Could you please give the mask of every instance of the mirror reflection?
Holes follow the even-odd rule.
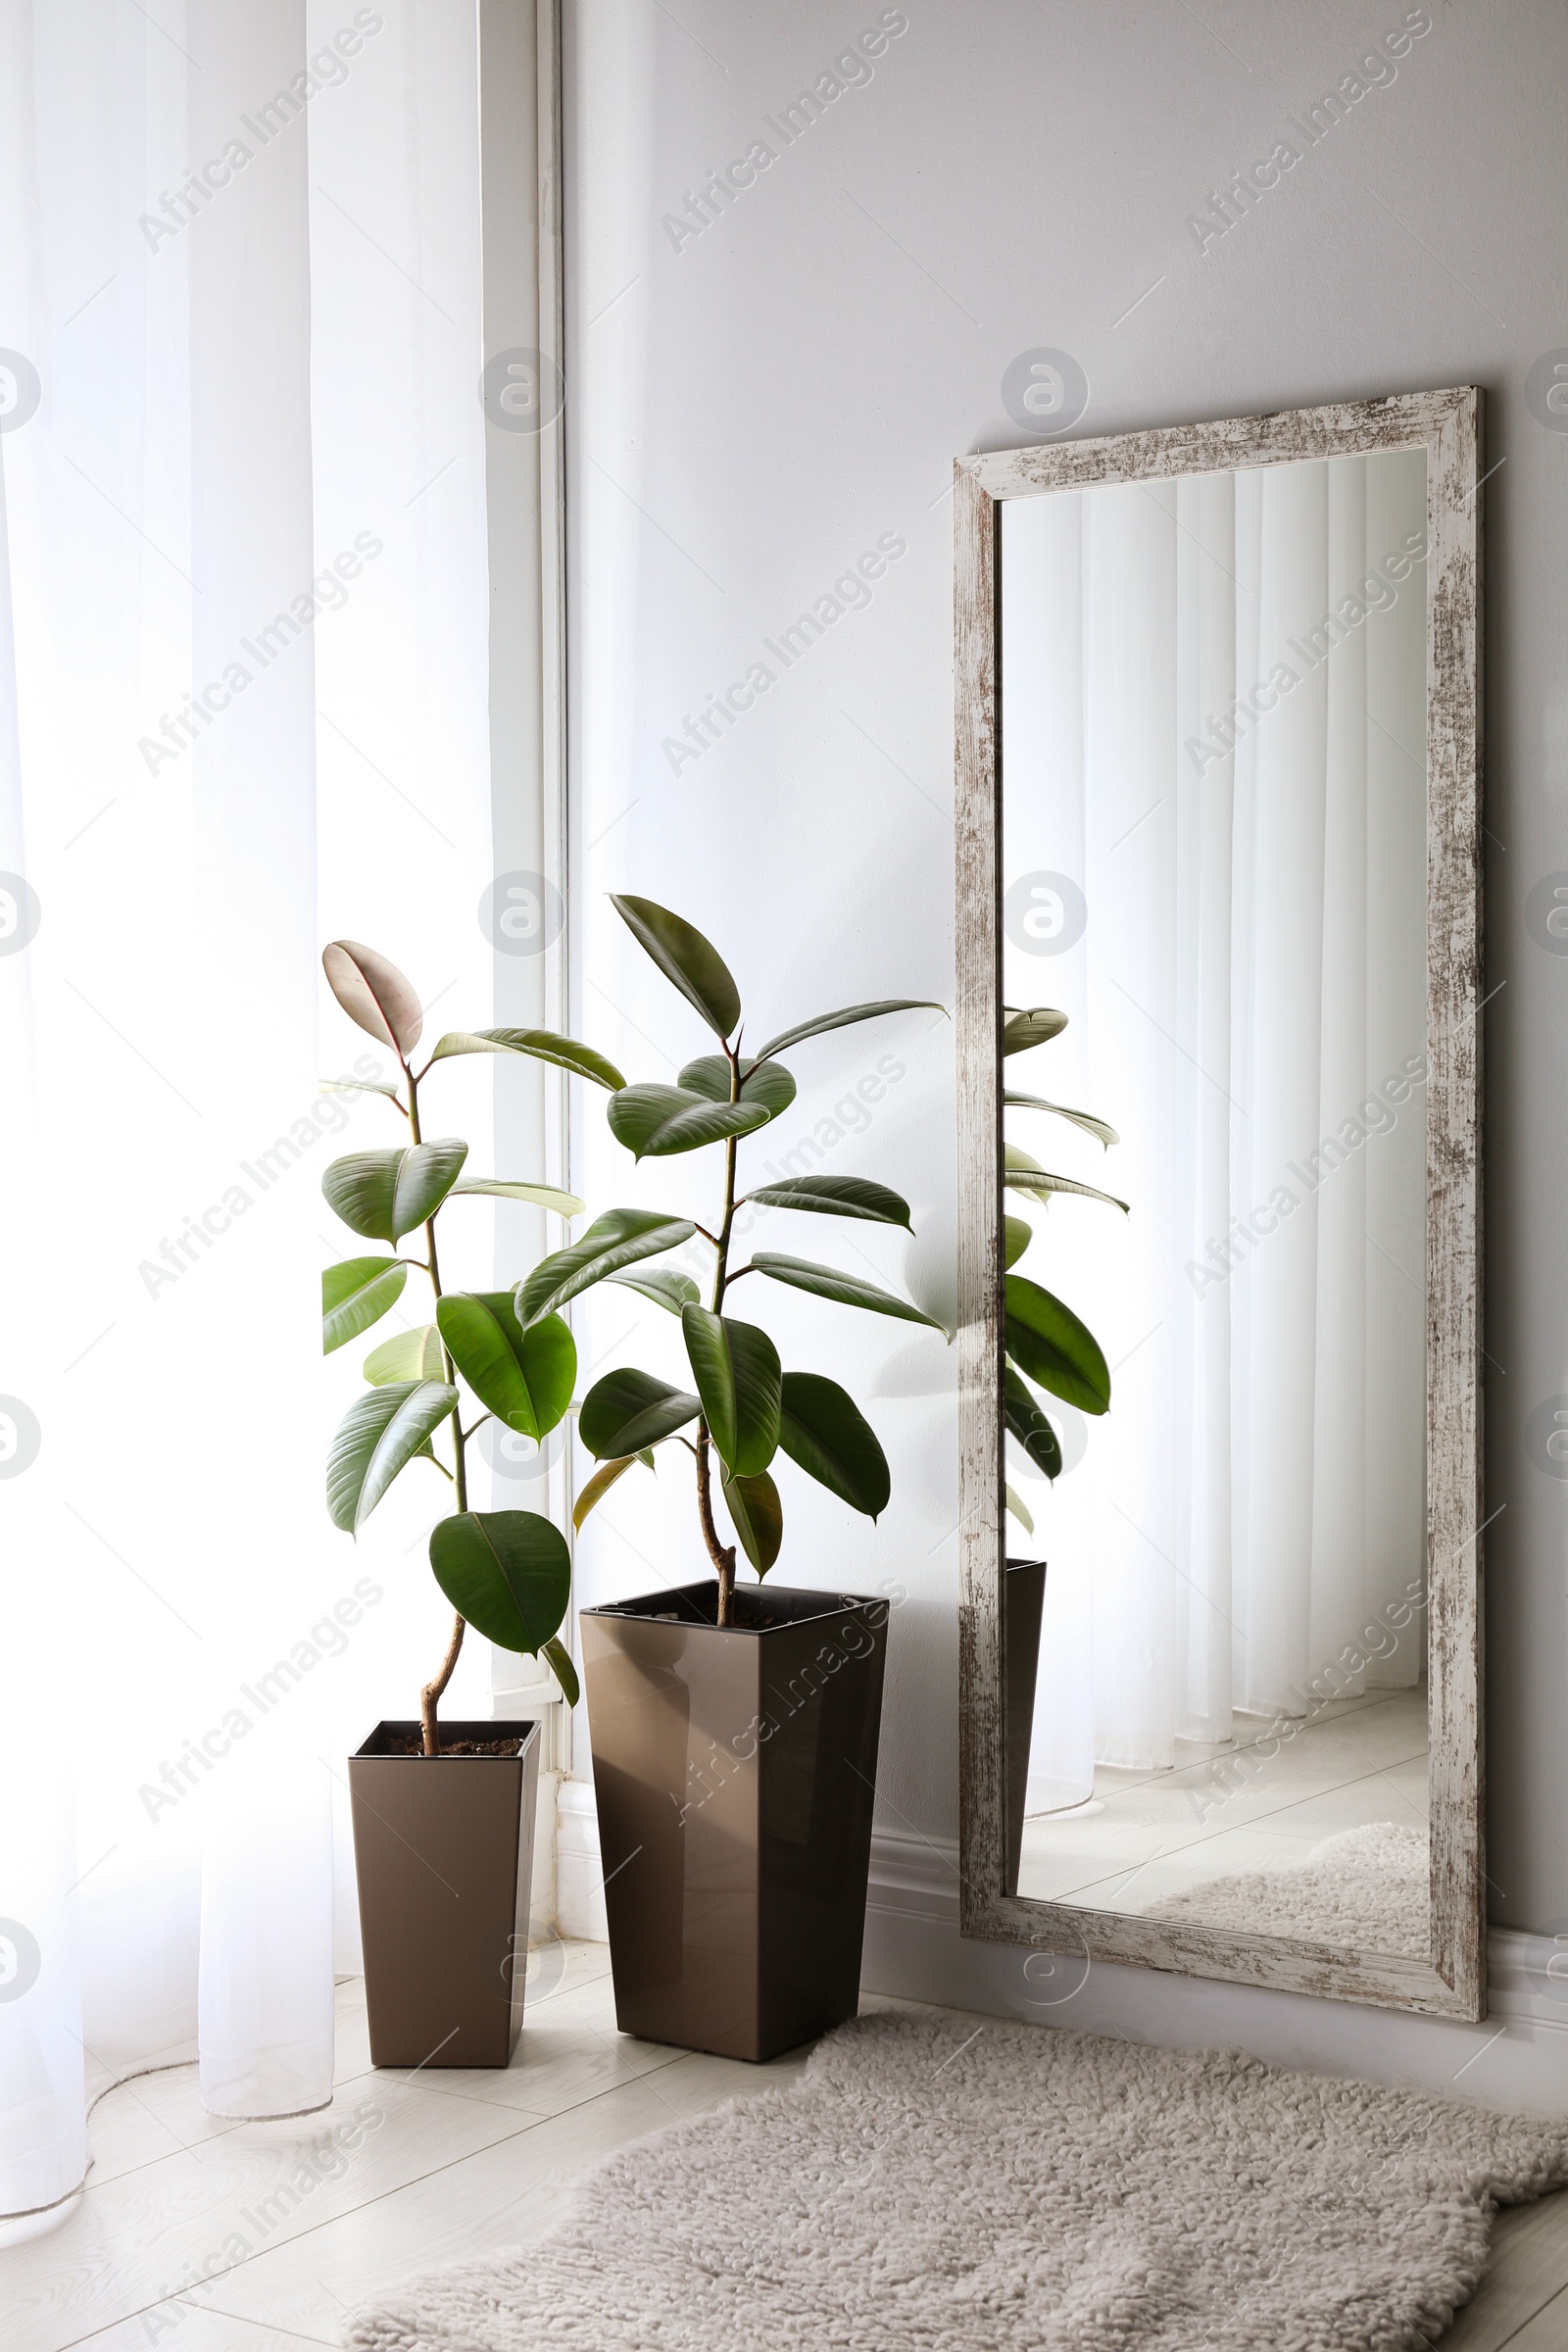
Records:
[[[1077,1905],[1423,1958],[1429,1950],[1425,1568],[1426,453],[1419,448],[1010,499],[1002,510],[1001,682],[1006,1286],[1005,1452],[1010,1892]]]

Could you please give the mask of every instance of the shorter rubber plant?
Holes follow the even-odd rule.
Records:
[[[576,1525],[636,1462],[653,1466],[655,1447],[674,1442],[693,1454],[698,1521],[717,1581],[717,1623],[733,1624],[737,1545],[724,1540],[714,1514],[716,1482],[741,1549],[760,1581],[779,1558],[784,1509],[771,1468],[779,1452],[854,1509],[875,1519],[891,1497],[890,1471],[878,1438],[847,1391],[816,1371],[786,1371],[767,1332],[727,1312],[733,1286],[750,1275],[845,1306],[947,1332],[917,1305],[855,1274],[795,1255],[754,1249],[743,1266],[730,1264],[736,1211],[745,1203],[912,1230],[908,1205],[895,1191],[865,1178],[812,1174],[737,1191],[737,1148],[790,1107],[797,1082],[778,1054],[829,1031],[916,1008],[946,1009],[928,1001],[897,999],[853,1005],[790,1026],[752,1053],[741,1050],[741,997],[715,947],[682,917],[646,899],[616,895],[612,902],[650,958],[712,1031],[720,1048],[687,1062],[674,1084],[635,1083],[612,1092],[606,1112],[612,1132],[641,1161],[720,1147],[724,1173],[711,1225],[675,1211],[619,1208],[598,1218],[578,1243],[543,1260],[519,1290],[519,1317],[528,1332],[601,1280],[621,1283],[679,1318],[694,1386],[687,1391],[635,1367],[612,1371],[595,1383],[580,1403],[578,1434],[600,1466],[580,1492],[573,1516]],[[714,1258],[708,1304],[688,1272],[646,1265],[695,1238],[710,1246]]]
[[[585,1205],[572,1195],[539,1182],[463,1175],[468,1146],[458,1138],[423,1139],[419,1089],[437,1063],[479,1053],[538,1059],[615,1092],[625,1086],[621,1073],[590,1048],[547,1030],[498,1029],[445,1034],[416,1071],[411,1062],[423,1027],[419,999],[404,975],[380,954],[350,941],[335,941],[322,953],[325,974],[340,1005],[359,1026],[396,1054],[402,1083],[326,1081],[337,1090],[384,1094],[407,1122],[407,1144],[347,1154],[326,1168],[321,1188],[334,1212],[357,1236],[392,1247],[422,1233],[425,1254],[360,1255],[329,1266],[322,1274],[323,1349],[328,1354],[368,1331],[400,1300],[411,1269],[427,1276],[435,1319],[380,1343],[364,1361],[367,1390],[346,1412],[330,1447],[326,1480],[328,1512],[337,1527],[356,1535],[400,1473],[416,1460],[429,1463],[451,1486],[456,1508],[431,1529],[428,1559],[437,1584],[457,1613],[444,1660],[419,1694],[423,1753],[439,1754],[438,1704],[455,1669],[467,1623],[501,1648],[545,1657],[570,1703],[578,1696],[577,1677],[559,1633],[569,1602],[570,1556],[564,1536],[546,1516],[523,1510],[473,1511],[468,1508],[466,1449],[487,1418],[539,1442],[566,1415],[576,1376],[575,1343],[564,1319],[552,1312],[519,1322],[513,1292],[466,1293],[443,1290],[438,1253],[438,1217],[484,1195],[527,1202],[569,1219]]]
[[[1101,1416],[1110,1409],[1111,1381],[1103,1352],[1088,1327],[1054,1295],[1012,1269],[1029,1247],[1035,1231],[1027,1219],[1010,1213],[1004,1217],[1004,1422],[1030,1460],[1053,1481],[1063,1468],[1058,1435],[1030,1383],[1090,1415]],[[1048,1207],[1052,1196],[1072,1196],[1099,1200],[1127,1212],[1129,1204],[1090,1186],[1046,1170],[1023,1149],[1007,1141],[1004,1153],[1004,1187]],[[1003,1062],[1051,1041],[1067,1026],[1067,1016],[1054,1007],[1004,1007]],[[1008,1087],[1004,1079],[1004,1111],[1027,1109],[1062,1119],[1109,1147],[1120,1141],[1115,1130],[1098,1117]],[[1004,1489],[1006,1508],[1030,1534],[1035,1530],[1031,1512],[1009,1483]]]

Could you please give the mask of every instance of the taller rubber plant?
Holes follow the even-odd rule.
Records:
[[[518,1291],[519,1320],[530,1331],[591,1286],[609,1278],[634,1289],[679,1319],[694,1386],[686,1391],[638,1368],[614,1370],[594,1384],[582,1401],[577,1429],[601,1466],[577,1497],[575,1525],[636,1461],[652,1464],[654,1447],[673,1441],[692,1452],[699,1525],[718,1582],[717,1622],[733,1623],[736,1544],[724,1542],[714,1515],[716,1482],[740,1546],[760,1580],[779,1557],[784,1510],[771,1468],[779,1452],[853,1508],[875,1519],[891,1496],[890,1468],[873,1430],[844,1388],[814,1371],[785,1371],[769,1334],[726,1311],[734,1285],[750,1274],[839,1304],[943,1330],[923,1309],[857,1274],[789,1254],[754,1249],[741,1267],[730,1264],[735,1215],[744,1202],[912,1230],[908,1205],[895,1191],[865,1178],[813,1174],[737,1191],[737,1146],[784,1112],[796,1096],[796,1080],[777,1054],[823,1033],[912,1008],[946,1009],[930,1001],[897,999],[858,1004],[792,1025],[750,1054],[741,1051],[741,1000],[732,974],[711,943],[682,917],[646,899],[616,895],[612,902],[651,960],[710,1027],[720,1049],[686,1063],[674,1084],[625,1084],[612,1094],[607,1114],[612,1133],[641,1161],[721,1146],[724,1173],[713,1224],[657,1209],[616,1209],[598,1219],[578,1243],[543,1260]],[[628,1271],[696,1238],[712,1248],[712,1275],[706,1305],[692,1276],[672,1268]]]
[[[537,1181],[464,1176],[468,1145],[457,1138],[423,1139],[419,1090],[435,1065],[458,1055],[498,1054],[542,1060],[614,1092],[625,1085],[619,1071],[591,1049],[553,1031],[510,1029],[447,1032],[416,1071],[411,1060],[421,1035],[423,1013],[413,986],[389,959],[352,941],[335,941],[322,953],[326,977],[342,1009],[397,1057],[402,1083],[328,1081],[346,1091],[372,1091],[387,1097],[408,1124],[407,1144],[346,1154],[326,1168],[321,1188],[334,1212],[358,1237],[397,1247],[422,1233],[426,1254],[355,1255],[327,1268],[322,1275],[323,1351],[330,1353],[369,1329],[399,1301],[412,1268],[428,1277],[435,1319],[380,1343],[364,1361],[367,1392],[348,1408],[332,1443],[327,1463],[327,1505],[335,1526],[356,1535],[395,1479],[416,1459],[430,1463],[452,1486],[456,1510],[436,1522],[429,1539],[429,1560],[436,1582],[457,1612],[444,1660],[419,1694],[423,1753],[439,1753],[438,1704],[455,1669],[467,1623],[503,1649],[545,1656],[569,1702],[578,1695],[577,1677],[559,1633],[569,1601],[570,1557],[564,1537],[548,1518],[529,1510],[473,1511],[468,1508],[466,1448],[487,1418],[538,1442],[569,1409],[576,1373],[576,1348],[566,1324],[554,1311],[519,1322],[513,1292],[452,1293],[442,1288],[436,1228],[442,1212],[478,1195],[525,1201],[569,1219],[585,1205],[576,1197]]]

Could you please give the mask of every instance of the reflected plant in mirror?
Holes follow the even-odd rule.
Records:
[[[1026,1218],[1008,1213],[1004,1220],[1004,1421],[1032,1463],[1054,1482],[1063,1463],[1058,1434],[1028,1383],[1090,1415],[1108,1412],[1112,1383],[1102,1348],[1086,1325],[1063,1301],[1030,1278],[1012,1272],[1033,1239],[1034,1229]],[[1083,1182],[1048,1171],[1020,1146],[1004,1144],[1004,1187],[1046,1209],[1054,1195],[1101,1200],[1127,1213],[1129,1204]],[[1004,1007],[1002,1050],[1004,1060],[1052,1041],[1067,1026],[1067,1016],[1054,1007]],[[1004,1087],[1004,1108],[1047,1113],[1094,1137],[1106,1149],[1120,1141],[1115,1129],[1092,1114],[1063,1106],[1037,1095]],[[1009,1483],[1004,1486],[1006,1508],[1029,1535],[1034,1533],[1033,1515]]]
[[[737,1192],[737,1146],[780,1115],[796,1098],[796,1079],[777,1055],[824,1033],[904,1011],[946,1008],[929,1001],[896,999],[857,1004],[790,1025],[754,1052],[742,1051],[742,1005],[736,982],[713,945],[682,917],[645,898],[612,894],[612,903],[649,957],[716,1037],[721,1051],[688,1061],[675,1082],[621,1085],[606,1111],[612,1132],[639,1160],[721,1146],[724,1175],[711,1227],[681,1213],[623,1208],[601,1215],[580,1242],[543,1261],[519,1292],[519,1311],[527,1331],[593,1285],[608,1279],[631,1288],[680,1320],[694,1390],[679,1388],[636,1367],[612,1371],[583,1398],[578,1425],[583,1444],[602,1465],[578,1495],[573,1522],[579,1528],[605,1492],[639,1464],[653,1469],[655,1447],[674,1442],[692,1453],[702,1538],[718,1579],[718,1625],[731,1624],[737,1544],[760,1581],[779,1557],[784,1507],[770,1468],[780,1451],[843,1501],[875,1520],[891,1496],[890,1472],[880,1442],[843,1387],[816,1372],[785,1371],[768,1333],[724,1311],[732,1286],[750,1273],[828,1301],[943,1331],[918,1305],[856,1274],[789,1253],[753,1250],[746,1265],[730,1265],[735,1214],[747,1200],[763,1206],[913,1230],[907,1202],[888,1187],[864,1178],[812,1174]],[[696,1238],[711,1246],[714,1271],[707,1305],[690,1274],[647,1263]],[[725,1543],[714,1515],[714,1457],[718,1483],[737,1543]]]
[[[430,1284],[435,1319],[379,1343],[364,1360],[368,1391],[349,1407],[332,1442],[327,1464],[327,1507],[335,1526],[355,1536],[399,1475],[415,1461],[426,1462],[451,1483],[456,1511],[438,1520],[429,1537],[430,1570],[457,1612],[445,1658],[419,1695],[423,1753],[439,1754],[438,1703],[455,1670],[467,1622],[504,1650],[544,1656],[570,1704],[579,1696],[575,1669],[559,1634],[569,1600],[570,1559],[565,1538],[545,1515],[521,1510],[475,1512],[467,1507],[467,1447],[487,1421],[538,1442],[558,1425],[568,1410],[576,1374],[576,1349],[569,1328],[557,1313],[520,1320],[519,1292],[463,1293],[443,1290],[436,1230],[441,1213],[473,1197],[506,1198],[570,1219],[585,1206],[576,1197],[535,1180],[464,1176],[468,1145],[459,1138],[424,1139],[418,1091],[436,1065],[458,1056],[484,1054],[539,1060],[610,1090],[623,1086],[620,1071],[590,1048],[550,1030],[514,1028],[446,1033],[416,1071],[412,1060],[422,1031],[422,1007],[411,983],[384,956],[351,941],[334,941],[322,954],[332,993],[353,1021],[396,1054],[403,1083],[324,1081],[328,1090],[381,1093],[408,1123],[408,1144],[350,1153],[325,1169],[321,1190],[336,1214],[359,1237],[389,1246],[395,1254],[348,1257],[322,1272],[323,1353],[361,1337],[400,1301],[411,1270],[422,1271]],[[398,1245],[422,1233],[426,1256],[399,1254]],[[460,1379],[480,1409],[465,1403]]]

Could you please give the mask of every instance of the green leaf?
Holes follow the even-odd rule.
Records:
[[[612,905],[653,960],[721,1039],[729,1036],[740,1020],[741,1004],[735,982],[715,949],[701,933],[679,916],[647,899],[611,893]]]
[[[694,1223],[652,1210],[616,1209],[600,1216],[575,1244],[541,1260],[515,1293],[517,1315],[525,1328],[604,1279],[629,1265],[681,1245],[695,1233]]]
[[[418,1451],[458,1401],[458,1391],[439,1381],[380,1384],[355,1399],[340,1424],[329,1450],[327,1469],[327,1505],[334,1525],[352,1533],[359,1529],[406,1463]]]
[[[1019,1274],[1005,1276],[1005,1346],[1023,1372],[1048,1391],[1093,1415],[1104,1414],[1110,1402],[1110,1375],[1099,1344],[1078,1317],[1055,1297]]]
[[[318,1081],[320,1092],[375,1092],[388,1098],[401,1107],[401,1100],[396,1085],[384,1081],[365,1080],[354,1078],[323,1078]]]
[[[360,1257],[340,1262],[322,1271],[321,1286],[323,1328],[323,1353],[331,1353],[376,1322],[396,1302],[405,1286],[408,1268],[401,1260],[378,1257]]]
[[[514,1054],[556,1065],[614,1092],[627,1083],[617,1068],[596,1051],[571,1039],[549,1030],[505,1028],[474,1032],[453,1031],[443,1036],[431,1053],[430,1063],[455,1055],[478,1054]]]
[[[402,1332],[378,1345],[367,1357],[362,1368],[364,1378],[374,1386],[396,1381],[445,1380],[445,1355],[434,1324]]]
[[[1025,1219],[1006,1214],[1004,1219],[1004,1268],[1011,1269],[1030,1245],[1033,1230]]]
[[[574,1531],[579,1532],[587,1517],[602,1498],[629,1468],[641,1461],[652,1467],[652,1454],[645,1449],[615,1457],[602,1464],[584,1485],[575,1501],[572,1515]]]
[[[1033,1196],[1066,1195],[1090,1198],[1119,1208],[1125,1213],[1130,1213],[1129,1204],[1093,1187],[1037,1168],[1033,1169],[1008,1169],[1004,1177],[1005,1185],[1016,1192]]]
[[[671,1269],[655,1269],[647,1272],[619,1274],[608,1278],[615,1285],[627,1288],[648,1298],[678,1318],[685,1304],[700,1298],[699,1286],[690,1275]]]
[[[568,1606],[571,1569],[566,1540],[549,1519],[530,1511],[509,1510],[497,1512],[463,1512],[438,1521],[429,1535],[429,1559],[436,1581],[454,1608],[485,1638],[506,1650],[535,1655],[557,1634]]]
[[[1029,1535],[1034,1533],[1035,1523],[1025,1504],[1012,1487],[1008,1483],[1004,1488],[1005,1509],[1017,1519]]]
[[[763,1204],[895,1225],[912,1231],[908,1205],[898,1194],[873,1181],[854,1178],[811,1175],[778,1182],[751,1192],[746,1199]]]
[[[418,1041],[423,1020],[418,997],[402,972],[379,953],[347,940],[331,942],[323,952],[322,964],[329,984],[340,1005],[362,1029],[396,1051],[404,1061]]]
[[[629,1087],[612,1097],[607,1114],[612,1134],[638,1157],[675,1154],[756,1130],[768,1123],[772,1114],[763,1102],[718,1102],[680,1087],[647,1083]]]
[[[394,1243],[431,1217],[457,1179],[468,1148],[459,1139],[442,1139],[417,1146],[372,1150],[350,1154],[331,1163],[322,1175],[322,1193],[338,1216],[357,1233]]]
[[[911,1303],[858,1277],[790,1255],[753,1252],[749,1265],[779,1282],[825,1298],[925,1325],[945,1333],[945,1327]]]
[[[1067,1025],[1067,1015],[1054,1008],[1038,1007],[1021,1010],[1004,1007],[1009,1016],[1004,1025],[1002,1049],[1005,1057],[1047,1042],[1060,1033]]]
[[[1004,1091],[1004,1106],[1035,1108],[1062,1118],[1090,1134],[1108,1148],[1121,1140],[1116,1130],[1094,1115],[1054,1103],[1047,1100],[1028,1094]]]
[[[538,1441],[561,1421],[569,1403],[576,1372],[576,1349],[570,1331],[559,1315],[548,1315],[524,1331],[516,1319],[512,1294],[446,1294],[436,1305],[439,1331],[453,1361],[481,1402],[509,1429]]]
[[[580,1688],[575,1668],[568,1652],[559,1639],[553,1637],[543,1644],[540,1653],[549,1663],[568,1705],[574,1708],[580,1699]]]
[[[781,1499],[772,1478],[765,1472],[724,1479],[722,1486],[724,1498],[745,1554],[761,1580],[776,1560],[781,1546],[783,1531]]]
[[[771,1338],[760,1328],[710,1312],[691,1302],[682,1311],[683,1334],[710,1437],[731,1476],[751,1477],[764,1470],[778,1446],[782,1368]]]
[[[531,1203],[569,1218],[583,1212],[587,1204],[574,1195],[541,1184],[492,1179],[463,1179],[451,1187],[451,1195],[486,1195]]]
[[[578,1433],[586,1448],[601,1461],[632,1454],[657,1444],[698,1416],[702,1409],[701,1398],[638,1370],[626,1368],[603,1377],[585,1396],[578,1417]]]
[[[810,1373],[787,1373],[783,1376],[780,1445],[794,1462],[855,1509],[875,1519],[890,1499],[890,1469],[876,1435],[847,1392],[829,1379]]]
[[[946,1013],[947,1007],[934,1001],[905,1000],[886,1000],[850,1006],[802,1023],[771,1038],[760,1051],[759,1060],[802,1040],[836,1029],[906,1009],[935,1009]]]
[[[1005,1427],[1023,1447],[1031,1460],[1053,1481],[1061,1472],[1062,1461],[1057,1435],[1039,1403],[1017,1371],[1010,1364],[1004,1367],[1003,1403]]]
[[[740,1087],[739,1100],[744,1102],[761,1102],[772,1119],[793,1103],[797,1091],[794,1077],[782,1063],[760,1060],[751,1065]],[[723,1055],[709,1055],[690,1062],[678,1073],[678,1087],[718,1102],[730,1102],[731,1072]]]

